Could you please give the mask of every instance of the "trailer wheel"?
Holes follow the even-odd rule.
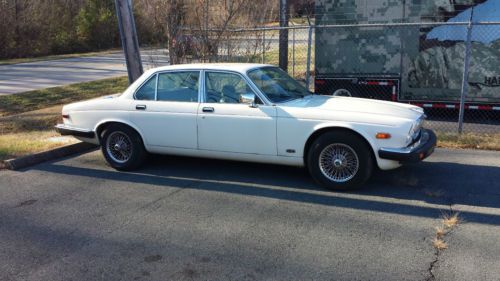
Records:
[[[336,89],[333,93],[332,95],[335,96],[352,97],[354,95],[349,90],[342,88],[338,89]]]

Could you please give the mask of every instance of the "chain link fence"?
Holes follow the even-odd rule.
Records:
[[[415,104],[424,108],[429,120],[428,126],[444,133],[477,133],[496,134],[500,133],[499,120],[500,89],[497,82],[500,71],[500,67],[496,62],[500,57],[500,26],[499,22],[483,23],[455,22],[453,23],[401,23],[316,26],[315,56],[317,61],[315,65],[316,83],[315,91],[322,94],[343,95],[394,101]]]
[[[472,134],[488,134],[500,137],[500,51],[500,22],[451,22],[445,23],[405,23],[329,25],[319,26],[309,25],[288,27],[288,74],[308,85],[311,90],[318,94],[350,96],[409,103],[423,107],[428,117],[427,126],[445,134],[467,133]],[[198,31],[185,32],[175,40],[181,63],[206,62],[253,62],[279,65],[279,37],[280,27],[266,27],[262,28]]]

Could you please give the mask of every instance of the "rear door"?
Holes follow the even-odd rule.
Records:
[[[141,86],[135,94],[135,98],[131,116],[132,121],[137,125],[143,135],[145,144],[149,146],[171,147],[178,148],[197,149],[197,110],[199,105],[200,89],[200,71],[196,70],[191,70],[187,71],[176,71],[157,73]]]

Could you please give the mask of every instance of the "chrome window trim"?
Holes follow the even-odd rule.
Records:
[[[147,83],[152,79],[153,79],[153,76],[157,75],[156,71],[154,74],[150,76],[137,87],[134,92],[133,97],[134,100],[139,100],[136,96],[137,92]],[[154,100],[141,100],[144,101],[156,101]],[[155,93],[156,91],[156,86],[155,88]],[[156,95],[155,98],[156,100]]]
[[[158,85],[159,75],[160,74],[156,73],[156,77],[155,88],[155,101],[158,101]]]
[[[205,90],[205,69],[201,70],[200,79],[201,79],[200,83],[199,96],[199,103],[205,103],[205,94],[204,96]]]
[[[203,72],[203,87],[204,85],[203,94],[203,103],[207,103],[205,99],[206,99],[206,73],[209,72],[214,72],[230,74],[235,74],[241,77],[245,82],[251,88],[254,93],[263,103],[263,105],[269,106],[273,105],[260,91],[252,82],[248,77],[240,72],[236,71],[228,70],[220,70],[208,69],[204,69]],[[240,104],[238,103],[232,103],[235,104]],[[265,98],[262,97],[264,96]]]
[[[201,85],[200,80],[202,69],[176,69],[174,70],[167,70],[159,71],[155,72],[150,76],[142,83],[138,86],[134,92],[133,97],[134,100],[138,100],[136,97],[137,92],[141,89],[143,85],[150,81],[153,77],[154,76],[156,76],[155,89],[155,99],[153,100],[142,100],[145,101],[158,101],[158,100],[157,97],[158,83],[159,75],[164,73],[177,72],[199,72],[200,74],[199,81],[199,89],[201,89]],[[184,102],[182,101],[159,101],[160,102]],[[200,103],[200,95],[198,95],[198,99],[197,103]]]
[[[170,73],[191,72],[198,72],[198,74],[201,75],[201,70],[199,69],[178,69],[174,70],[168,70],[156,72],[157,76],[157,84],[159,80],[159,77],[161,74]],[[158,100],[157,97],[155,101],[160,102],[175,102],[194,103],[200,103],[200,99],[199,90],[201,88],[200,77],[199,75],[198,81],[198,101],[178,101]],[[156,89],[156,93],[158,89],[158,87],[157,86]]]

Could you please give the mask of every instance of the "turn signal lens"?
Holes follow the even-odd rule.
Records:
[[[392,136],[388,133],[377,133],[376,136],[377,139],[390,139],[391,137]]]

